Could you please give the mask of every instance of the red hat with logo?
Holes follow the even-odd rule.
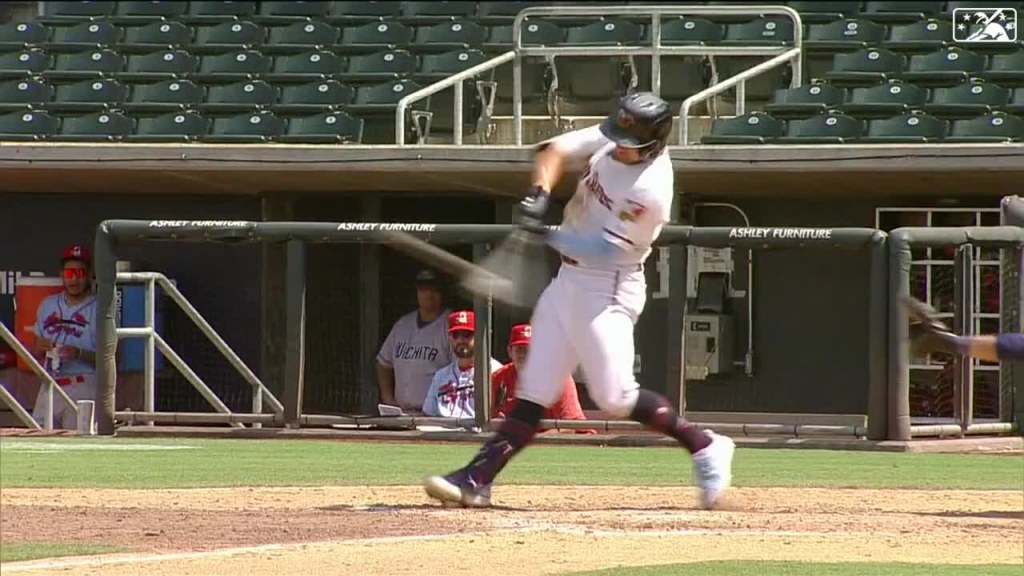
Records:
[[[475,315],[473,311],[465,310],[460,310],[451,313],[448,318],[448,332],[465,331],[475,331]]]
[[[87,246],[75,244],[68,246],[63,250],[61,262],[63,263],[72,260],[77,260],[89,265],[91,264],[91,253]]]
[[[510,346],[523,345],[529,345],[532,337],[532,328],[530,324],[520,324],[512,327],[510,334],[509,343]]]

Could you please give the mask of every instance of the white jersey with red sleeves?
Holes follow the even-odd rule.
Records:
[[[395,397],[401,408],[421,410],[433,377],[437,370],[447,365],[455,359],[448,336],[446,319],[450,310],[444,310],[432,321],[424,325],[420,324],[418,311],[414,311],[401,317],[393,326],[377,356],[377,360],[382,364],[393,368],[395,372]]]
[[[568,230],[583,234],[601,233],[608,240],[622,248],[610,262],[580,262],[585,266],[594,268],[621,267],[642,264],[651,252],[651,246],[665,224],[670,220],[674,189],[674,175],[670,157],[667,153],[662,153],[652,161],[629,165],[618,162],[613,155],[616,145],[600,132],[599,126],[595,126],[566,133],[551,139],[550,143],[558,150],[575,160],[586,160],[576,191],[565,210],[562,226]]]
[[[428,416],[458,418],[475,418],[475,370],[473,366],[466,370],[460,370],[457,361],[437,371],[428,390],[423,406],[423,412]],[[501,363],[491,357],[490,368],[492,373],[502,367]]]
[[[96,352],[96,299],[91,295],[81,302],[71,306],[65,299],[65,292],[48,296],[42,301],[37,310],[35,330],[37,338],[49,340],[55,347],[64,346],[73,346],[82,350]],[[95,368],[92,364],[79,360],[60,362],[55,370],[49,370],[54,375],[74,375],[95,373]]]

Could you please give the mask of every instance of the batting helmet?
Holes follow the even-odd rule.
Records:
[[[645,156],[652,157],[661,151],[665,146],[672,127],[672,113],[668,104],[662,99],[650,92],[638,92],[626,96],[621,99],[617,110],[606,118],[600,125],[601,132],[619,146],[642,149]]]

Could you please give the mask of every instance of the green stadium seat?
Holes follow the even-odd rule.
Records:
[[[325,79],[337,74],[343,73],[347,67],[347,62],[345,58],[326,51],[311,50],[303,53],[278,56],[274,58],[273,66],[270,73],[263,77],[272,83],[307,83]]]
[[[1001,112],[993,112],[993,113],[971,119],[953,121],[951,130],[945,141],[951,143],[976,143],[1017,142],[1024,141],[1024,118]]]
[[[113,1],[92,1],[88,2],[78,1],[48,1],[43,4],[44,8],[44,14],[38,20],[44,23],[53,23],[68,22],[102,18],[112,16],[117,3]]]
[[[120,43],[123,33],[123,29],[107,21],[87,21],[64,26],[55,26],[50,40],[44,46],[49,52],[70,52],[94,49],[100,47],[115,46]]]
[[[973,75],[995,83],[1005,86],[1024,86],[1024,50],[1018,50],[1012,53],[992,55],[985,70]]]
[[[417,52],[444,52],[458,50],[478,49],[483,44],[487,36],[487,30],[472,21],[453,21],[417,28],[410,48]]]
[[[413,39],[414,30],[403,24],[393,21],[386,22],[372,22],[343,30],[341,44],[335,47],[335,52],[340,54],[353,53],[367,53],[400,49],[410,45]]]
[[[804,118],[842,106],[846,90],[824,83],[806,85],[793,88],[776,90],[772,99],[765,107],[765,111],[778,119]]]
[[[729,24],[726,28],[721,44],[727,46],[781,46],[793,44],[794,39],[792,19],[779,17],[771,17],[767,18],[760,18],[749,22]]]
[[[472,20],[476,13],[477,3],[470,1],[410,1],[401,3],[401,20],[407,24],[419,25],[450,20]]]
[[[332,2],[326,1],[261,1],[257,3],[258,13],[251,18],[260,24],[275,25],[298,21],[315,20],[323,20],[330,10]]]
[[[951,25],[948,21],[933,19],[928,19],[906,24],[893,25],[890,30],[888,38],[884,44],[886,48],[894,51],[913,52],[929,52],[940,49],[950,41],[953,34]]]
[[[177,19],[186,13],[188,6],[188,2],[174,1],[119,1],[112,18],[114,22],[125,23],[149,22],[156,21]]]
[[[891,118],[869,120],[865,135],[859,139],[857,143],[882,144],[915,144],[934,143],[942,140],[947,133],[948,125],[946,121],[924,113],[914,112]]]
[[[950,85],[962,82],[985,69],[986,59],[983,55],[954,46],[928,54],[912,56],[902,77],[908,81],[927,86],[935,86]]]
[[[901,55],[885,49],[871,48],[851,53],[839,53],[834,56],[832,67],[825,75],[829,82],[843,87],[871,85],[900,77],[905,63],[905,57]]]
[[[933,89],[928,103],[923,106],[924,110],[930,114],[942,117],[951,118],[958,117],[962,118],[971,117],[987,114],[1000,109],[1008,103],[1011,95],[1009,89],[993,84],[976,80],[950,87],[941,87]]]
[[[555,75],[553,80],[556,96],[556,116],[573,115],[603,116],[613,109],[617,102],[628,90],[632,77],[632,70],[627,57],[617,57],[563,56],[554,58]]]
[[[401,11],[401,1],[375,1],[355,0],[353,1],[335,1],[327,16],[327,21],[333,24],[348,25],[363,23],[373,21],[394,20],[400,17]]]
[[[569,27],[566,32],[565,44],[576,46],[600,46],[633,45],[641,43],[643,39],[643,29],[641,25],[620,18],[611,18],[593,22],[585,25]]]
[[[659,94],[672,108],[674,113],[678,113],[683,100],[706,88],[710,79],[710,68],[705,58],[697,56],[663,56],[661,58],[661,77]],[[647,90],[653,90],[653,81],[650,58],[643,57],[634,60],[637,76],[637,83],[638,89]]]
[[[253,1],[193,1],[188,2],[189,8],[187,14],[180,17],[181,21],[192,24],[213,24],[235,20],[247,20],[255,14],[257,2]]]
[[[752,112],[743,115],[729,118],[718,118],[713,121],[710,133],[701,138],[701,143],[711,145],[752,144],[759,144],[770,143],[785,134],[785,123],[782,121],[762,112]]]
[[[53,101],[47,105],[47,111],[61,114],[81,112],[103,111],[118,107],[126,100],[127,92],[126,86],[114,80],[106,79],[97,79],[95,80],[86,80],[70,84],[59,85],[56,87]]]
[[[313,116],[294,118],[289,121],[286,133],[277,139],[281,142],[288,143],[332,144],[361,143],[364,121],[343,111],[332,111]]]
[[[242,114],[214,119],[212,123],[210,133],[202,136],[200,141],[220,143],[264,143],[274,140],[284,132],[284,121],[271,112],[263,111],[258,113]]]
[[[413,77],[416,82],[426,85],[442,80],[457,73],[480,64],[487,60],[483,53],[477,50],[456,50],[439,54],[428,54],[423,56],[418,70]]]
[[[887,31],[886,26],[868,20],[858,19],[848,19],[835,21],[825,24],[817,24],[809,26],[803,45],[808,52],[835,52],[859,50],[878,45],[884,41]]]
[[[126,66],[126,57],[112,50],[100,49],[67,54],[61,54],[56,57],[52,68],[43,72],[43,76],[50,80],[76,80],[116,75],[124,71]]]
[[[210,126],[210,120],[196,112],[190,111],[173,112],[153,117],[144,117],[137,120],[135,132],[125,139],[131,142],[194,142],[208,133]]]
[[[300,85],[285,85],[280,87],[280,97],[278,103],[272,106],[271,110],[277,114],[286,115],[309,114],[346,108],[354,98],[355,89],[336,80],[324,80]]]
[[[24,111],[45,105],[51,101],[53,94],[53,87],[38,79],[27,78],[25,79],[0,81],[0,112]]]
[[[263,75],[270,71],[271,60],[260,52],[250,50],[221,54],[202,56],[199,71],[194,76],[203,82],[211,83],[222,82],[235,82]]]
[[[898,1],[870,1],[866,2],[861,12],[861,17],[878,22],[910,22],[935,17],[942,13],[944,0],[931,1],[897,0]]]
[[[489,1],[484,1],[478,2],[477,14],[476,21],[484,25],[507,25],[511,26],[518,13],[529,7],[547,4],[544,2],[529,2]]]
[[[261,80],[252,80],[223,85],[212,86],[208,88],[205,101],[199,104],[198,109],[204,114],[213,115],[236,114],[247,112],[254,112],[271,106],[276,103],[278,96],[278,89]]]
[[[665,46],[682,46],[715,45],[720,44],[726,32],[724,26],[696,16],[682,18],[666,18],[662,24],[661,35],[661,43]],[[645,28],[645,39],[650,39],[650,28]]]
[[[0,79],[22,78],[28,76],[39,74],[51,67],[52,59],[45,51],[38,49],[33,49],[24,51],[0,53]]]
[[[263,45],[266,35],[265,29],[255,23],[247,21],[233,21],[209,26],[201,26],[196,28],[195,39],[188,49],[192,53],[201,55],[216,54],[242,50],[252,47],[257,47]]]
[[[341,31],[337,28],[324,22],[311,22],[296,22],[289,25],[270,28],[267,40],[261,50],[267,54],[277,54],[292,53],[333,46],[339,42]]]
[[[523,46],[555,46],[561,44],[564,38],[564,30],[551,22],[544,21],[526,22],[522,28]],[[506,26],[495,26],[489,29],[483,48],[487,52],[501,53],[512,49],[514,45],[513,25]]]
[[[548,93],[552,74],[551,66],[542,58],[531,57],[523,59],[522,76],[522,110],[524,115],[531,116],[550,116],[548,97]],[[511,116],[513,112],[514,88],[514,73],[512,65],[503,65],[491,70],[491,77],[489,81],[493,82],[494,92],[494,99],[492,108],[488,110],[490,116]]]
[[[775,143],[784,144],[841,144],[855,141],[862,135],[864,128],[864,121],[839,113],[830,112],[805,119],[796,119],[788,122],[785,135],[774,140]]]
[[[199,64],[199,59],[191,54],[181,50],[168,50],[164,51],[129,56],[125,71],[117,75],[120,80],[131,82],[147,82],[171,79],[190,75],[195,72]]]
[[[395,125],[395,110],[398,102],[404,97],[421,89],[423,86],[411,80],[395,80],[376,85],[357,87],[353,102],[346,111],[364,118],[363,143],[368,144],[394,143]],[[411,134],[412,128],[410,121],[408,130]],[[414,106],[422,106],[421,102]]]
[[[189,80],[173,79],[151,84],[139,84],[132,86],[128,100],[121,106],[127,111],[134,114],[141,113],[155,113],[181,111],[191,109],[196,107],[205,100],[205,90]]]
[[[55,141],[79,141],[88,142],[119,141],[130,135],[134,129],[134,120],[118,112],[103,111],[91,113],[86,115],[63,118],[59,132],[49,138]]]
[[[51,32],[50,27],[35,21],[28,22],[10,22],[0,25],[0,52],[20,51],[43,45],[49,40]]]
[[[830,1],[812,0],[802,1],[790,0],[785,4],[799,13],[804,23],[814,23],[829,22],[842,19],[849,19],[856,16],[860,11],[862,1]]]
[[[408,52],[403,50],[387,50],[370,54],[349,57],[348,66],[344,73],[335,76],[346,84],[364,84],[369,83],[378,84],[412,75],[417,71],[418,63],[416,58]]]
[[[454,112],[454,89],[449,89],[433,94],[425,99],[413,104],[414,109],[411,113],[414,129],[418,144],[429,144],[437,141],[432,138],[439,134],[454,135],[456,123]],[[482,102],[474,86],[464,85],[462,124],[464,136],[475,134],[482,114]]]
[[[1012,114],[1024,116],[1024,88],[1016,88],[1008,103],[1004,108],[1005,111]]]
[[[59,130],[60,120],[42,111],[21,111],[0,115],[0,141],[34,141],[43,140],[54,134]]]
[[[847,103],[842,106],[842,110],[847,114],[861,118],[885,118],[903,114],[920,107],[925,103],[928,97],[928,91],[913,84],[905,83],[899,80],[894,80],[890,82],[868,87],[858,87],[853,89]]]
[[[190,45],[193,41],[194,31],[191,27],[180,22],[170,21],[163,21],[150,23],[142,26],[134,26],[126,28],[123,41],[116,47],[121,53],[144,53]]]

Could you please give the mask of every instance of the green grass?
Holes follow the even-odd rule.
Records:
[[[266,485],[409,485],[418,483],[425,474],[446,472],[465,463],[477,447],[464,444],[399,444],[301,440],[257,440],[62,438],[6,438],[0,439],[0,487],[69,487],[156,488]],[[951,454],[910,454],[838,451],[739,449],[735,460],[734,483],[738,486],[1015,489],[1024,488],[1024,470],[1019,457]],[[681,449],[536,446],[524,452],[503,473],[501,482],[524,484],[663,485],[689,484],[691,475],[688,455]],[[138,450],[138,448],[183,447],[187,449]]]
[[[24,543],[0,543],[0,563],[24,561],[43,558],[50,558],[66,556],[91,555],[111,553],[124,550],[113,546],[99,544],[65,543],[26,542]]]
[[[1018,576],[1022,573],[1019,565],[992,564],[986,565],[920,565],[900,563],[820,563],[786,562],[719,561],[644,567],[628,567],[589,572],[572,572],[564,576],[680,576],[685,575],[718,576],[877,576]]]

